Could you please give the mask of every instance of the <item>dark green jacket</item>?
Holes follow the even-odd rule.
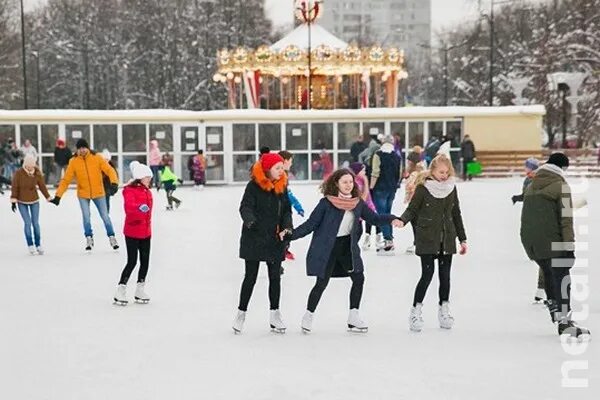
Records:
[[[574,251],[574,235],[572,213],[572,204],[571,191],[569,186],[561,175],[542,167],[536,173],[532,181],[525,190],[521,220],[521,240],[528,257],[532,260],[538,260],[556,258],[565,258],[569,257],[568,251]],[[552,243],[567,243],[568,250],[558,248],[552,249]]]
[[[438,254],[456,254],[456,237],[462,242],[467,241],[456,188],[445,198],[435,198],[424,185],[418,185],[410,203],[400,219],[406,224],[410,222],[416,225],[415,245],[417,255]]]

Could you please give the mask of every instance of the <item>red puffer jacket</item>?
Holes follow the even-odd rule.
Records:
[[[125,215],[126,213],[124,228],[124,236],[139,239],[145,239],[151,237],[151,218],[153,203],[152,193],[148,188],[141,184],[133,184],[124,187],[123,191]],[[144,205],[148,206],[148,211],[144,212],[139,209]]]

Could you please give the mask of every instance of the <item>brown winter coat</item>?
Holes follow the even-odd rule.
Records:
[[[47,199],[51,198],[45,184],[43,175],[39,168],[35,167],[35,172],[31,175],[23,168],[18,169],[15,173],[12,181],[11,202],[16,202],[28,204],[36,203],[39,200],[38,189],[42,191],[43,195]]]

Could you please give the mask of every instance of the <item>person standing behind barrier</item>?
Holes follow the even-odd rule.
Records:
[[[149,160],[148,164],[153,174],[153,178],[152,183],[157,189],[160,187],[160,182],[159,171],[162,165],[162,154],[160,150],[158,140],[154,139],[150,141],[150,148],[148,160]]]
[[[57,187],[62,177],[64,172],[70,160],[73,155],[70,149],[65,146],[65,141],[61,139],[57,139],[56,144],[54,151],[54,183]]]
[[[463,140],[461,144],[461,153],[463,172],[462,177],[463,181],[472,180],[472,176],[468,172],[468,164],[476,160],[476,153],[475,146],[469,135],[465,135]]]
[[[110,245],[115,250],[119,248],[107,209],[102,173],[106,174],[110,180],[110,193],[115,194],[118,190],[118,178],[114,169],[98,154],[90,149],[88,142],[84,139],[79,139],[76,144],[77,151],[75,157],[71,158],[64,177],[61,181],[51,202],[58,206],[71,181],[75,179],[77,183],[77,194],[82,214],[84,233],[86,240],[86,251],[91,251],[94,245],[91,217],[90,202],[94,203],[103,221]]]
[[[23,156],[24,157],[28,155],[30,155],[34,157],[37,164],[38,157],[38,153],[35,147],[34,147],[29,139],[26,139],[23,145],[20,150]]]
[[[350,149],[350,152],[352,159],[353,162],[358,162],[359,160],[359,155],[367,148],[367,144],[364,142],[364,138],[363,135],[359,135],[356,140],[352,145]]]

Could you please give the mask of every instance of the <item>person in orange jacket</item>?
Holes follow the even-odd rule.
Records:
[[[76,154],[70,161],[63,177],[51,202],[58,206],[63,195],[74,178],[77,183],[77,194],[83,218],[84,233],[86,238],[86,250],[90,251],[94,245],[92,228],[90,218],[90,202],[94,203],[104,223],[111,247],[116,250],[119,246],[116,240],[112,223],[108,214],[103,181],[103,173],[110,179],[110,194],[115,194],[118,189],[118,178],[116,172],[100,154],[90,150],[89,145],[85,139],[79,139],[76,144]]]

